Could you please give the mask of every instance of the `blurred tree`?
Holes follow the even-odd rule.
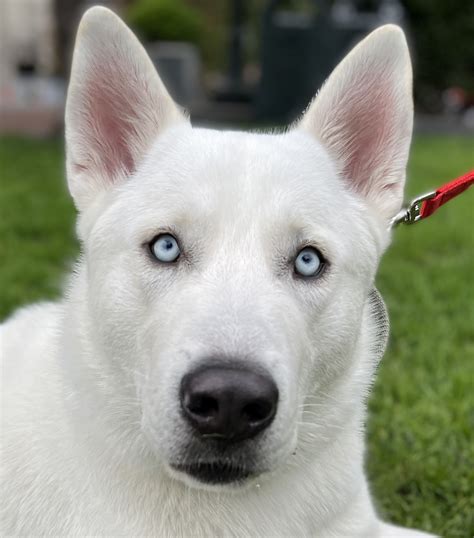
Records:
[[[194,43],[198,43],[203,29],[203,20],[199,11],[187,4],[182,0],[137,0],[130,5],[127,14],[127,18],[129,22],[141,35],[145,39],[149,41],[185,41]]]
[[[223,1],[209,0],[185,0],[202,13],[205,23],[205,32],[200,44],[201,50],[206,67],[212,69],[224,69],[227,61],[227,45],[230,38],[229,31],[230,31],[228,22],[230,17],[231,6],[228,0]]]

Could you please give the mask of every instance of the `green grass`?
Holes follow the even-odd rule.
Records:
[[[447,537],[471,537],[474,533],[474,400],[474,302],[472,280],[474,273],[474,188],[442,209],[430,219],[413,227],[403,226],[396,230],[393,245],[383,260],[378,279],[378,285],[388,304],[392,323],[390,346],[381,364],[370,405],[367,464],[373,491],[381,512],[392,521],[425,529]],[[0,318],[6,317],[15,307],[36,300],[58,296],[63,278],[79,248],[73,236],[74,210],[64,183],[62,144],[55,142],[3,139],[0,144]],[[474,140],[465,138],[421,137],[415,141],[409,167],[408,198],[437,186],[472,167]]]
[[[57,296],[62,282],[78,249],[78,245],[74,238],[74,209],[65,185],[62,144],[55,142],[51,142],[11,139],[0,139],[0,320],[15,307],[42,299]]]
[[[368,467],[375,495],[382,513],[394,521],[419,527],[448,537],[472,537],[474,533],[474,298],[473,290],[474,262],[474,188],[441,209],[429,219],[413,226],[402,226],[396,230],[392,246],[383,260],[378,277],[379,288],[388,305],[391,319],[391,336],[389,348],[382,362],[370,404]],[[474,164],[474,139],[422,137],[415,141],[410,160],[407,189],[409,198],[432,189],[472,168]]]

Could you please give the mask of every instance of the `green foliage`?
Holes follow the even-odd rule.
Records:
[[[384,258],[378,275],[378,286],[388,305],[391,321],[390,345],[381,363],[369,407],[367,465],[373,492],[382,514],[391,521],[424,529],[445,537],[466,538],[474,535],[473,507],[474,503],[474,406],[473,395],[474,331],[474,303],[472,279],[474,273],[473,188],[441,209],[431,218],[412,227],[405,226],[396,229],[392,246]],[[74,209],[65,188],[63,176],[63,148],[56,142],[5,139],[0,141],[1,188],[0,193],[0,320],[19,306],[37,300],[58,297],[62,280],[78,251],[73,231]],[[409,167],[408,198],[437,186],[472,167],[473,138],[421,137],[415,140]]]
[[[201,14],[206,29],[212,29],[202,34],[201,38],[198,44],[205,68],[209,70],[223,70],[227,67],[228,57],[228,46],[231,38],[230,31],[230,12],[231,6],[230,2],[225,1],[207,0],[182,0],[191,6]]]
[[[183,2],[182,0],[135,0],[129,7],[127,15],[127,20],[134,29],[145,39],[149,41],[186,41],[196,43],[200,40],[203,28],[203,22],[199,12]]]

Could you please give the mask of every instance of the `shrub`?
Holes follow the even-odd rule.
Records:
[[[129,23],[145,40],[152,41],[162,40],[165,41],[186,41],[196,43],[200,40],[203,25],[200,13],[186,4],[181,0],[137,0],[130,5],[128,10],[127,17]]]

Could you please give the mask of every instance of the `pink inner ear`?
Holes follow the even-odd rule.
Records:
[[[144,106],[143,99],[146,89],[131,68],[128,73],[116,63],[107,65],[95,65],[91,70],[88,78],[82,86],[83,97],[82,118],[77,118],[82,124],[84,145],[82,149],[83,162],[77,162],[73,165],[79,170],[89,170],[93,169],[104,175],[108,180],[112,180],[119,175],[133,173],[136,164],[134,151],[139,137],[136,128],[139,127],[138,109]]]
[[[132,173],[134,168],[134,162],[130,148],[131,138],[133,129],[131,120],[135,114],[129,102],[125,97],[125,93],[115,90],[112,86],[107,87],[103,80],[95,78],[88,87],[89,92],[87,98],[85,108],[91,130],[90,136],[91,150],[100,161],[102,170],[110,179],[121,172]]]
[[[97,154],[101,160],[103,168],[106,174],[111,177],[122,171],[129,173],[133,172],[135,164],[130,148],[133,132],[132,122],[130,121],[135,113],[123,93],[114,92],[109,89],[109,94],[97,85],[93,84],[90,88],[89,112],[91,125],[94,132],[94,140]],[[112,91],[114,93],[113,100],[111,95]]]
[[[376,182],[376,188],[383,188],[380,183],[389,178],[379,177],[394,164],[390,162],[393,157],[393,130],[396,120],[393,116],[395,112],[395,100],[389,83],[374,76],[372,80],[360,82],[360,87],[366,90],[350,97],[352,101],[346,102],[346,106],[342,108],[345,117],[338,120],[343,140],[344,172],[358,191],[367,195]],[[370,92],[370,99],[366,96]]]

